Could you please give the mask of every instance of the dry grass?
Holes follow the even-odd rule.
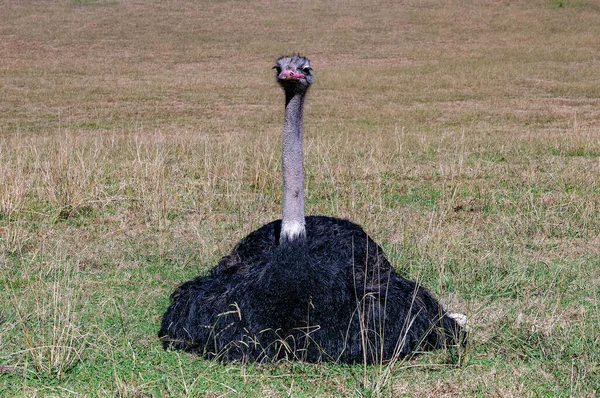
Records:
[[[12,308],[16,316],[15,326],[25,345],[24,350],[11,353],[11,362],[16,364],[11,366],[22,370],[21,374],[27,376],[29,371],[28,366],[32,367],[31,371],[37,375],[61,380],[81,358],[85,337],[80,331],[81,327],[76,317],[81,310],[73,307],[82,305],[76,295],[71,273],[63,269],[52,269],[45,271],[52,274],[50,283],[36,285],[32,285],[29,289],[19,288],[19,298],[13,288],[9,286]],[[46,275],[38,275],[33,279],[44,280]]]
[[[0,395],[69,395],[170,396],[182,394],[280,396],[412,395],[417,396],[527,396],[556,394],[594,397],[600,387],[600,310],[600,60],[600,5],[586,0],[493,1],[311,2],[146,2],[77,1],[1,2],[0,61],[0,301]],[[246,233],[279,216],[281,196],[279,148],[283,98],[270,69],[276,56],[293,51],[309,55],[317,76],[305,116],[307,213],[344,216],[362,224],[382,246],[401,272],[421,280],[454,309],[468,314],[473,328],[472,344],[460,367],[451,365],[447,352],[425,355],[391,367],[362,368],[331,365],[224,366],[161,350],[155,334],[169,295],[175,285],[208,269]]]

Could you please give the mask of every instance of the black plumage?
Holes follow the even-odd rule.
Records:
[[[446,344],[457,344],[461,328],[453,319],[445,315],[442,308],[426,289],[399,276],[393,269],[381,249],[358,225],[346,220],[320,216],[308,216],[306,220],[306,240],[286,245],[279,245],[280,220],[272,222],[249,234],[205,276],[188,281],[176,289],[172,296],[172,303],[163,318],[159,334],[164,346],[194,352],[207,358],[258,361],[284,358],[312,362],[328,360],[350,363],[365,361],[371,363],[402,357],[414,350],[439,348]]]

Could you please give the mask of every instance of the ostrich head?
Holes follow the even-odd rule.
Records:
[[[283,88],[287,94],[304,93],[313,82],[313,75],[309,60],[298,55],[294,54],[295,55],[280,57],[276,62],[273,68],[276,70],[276,80]]]

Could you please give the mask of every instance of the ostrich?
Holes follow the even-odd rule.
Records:
[[[347,220],[323,216],[304,216],[302,152],[302,128],[304,98],[314,78],[308,59],[294,55],[279,58],[275,64],[276,80],[285,92],[285,106],[282,147],[283,189],[283,218],[264,225],[241,240],[208,274],[183,283],[171,294],[171,303],[163,317],[159,334],[165,348],[174,348],[196,353],[208,359],[249,361],[300,360],[308,362],[335,361],[346,363],[377,363],[403,357],[415,350],[433,349],[448,345],[463,344],[464,315],[448,313],[425,288],[398,275],[386,258],[382,250],[360,226]]]

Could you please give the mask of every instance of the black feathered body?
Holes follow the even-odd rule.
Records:
[[[194,352],[204,357],[225,360],[255,361],[289,359],[311,362],[327,361],[376,363],[403,356],[416,349],[431,349],[456,343],[460,328],[454,320],[445,315],[441,306],[425,288],[401,277],[395,272],[381,249],[358,225],[346,220],[320,216],[306,217],[306,239],[279,244],[281,220],[274,221],[249,234],[205,276],[195,278],[179,286],[172,295],[172,302],[164,315],[159,333],[164,346]]]

